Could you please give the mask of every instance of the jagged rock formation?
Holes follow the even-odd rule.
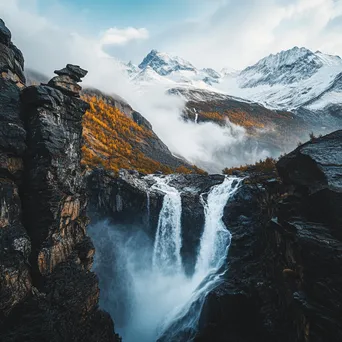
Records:
[[[14,306],[20,302],[30,293],[32,285],[28,261],[31,245],[27,233],[22,224],[22,216],[21,201],[19,195],[19,188],[23,171],[23,157],[26,146],[25,142],[26,134],[20,116],[20,89],[25,81],[23,74],[23,58],[20,52],[11,42],[11,33],[0,18],[0,242],[0,321],[13,310]]]
[[[341,238],[340,228],[342,224],[342,131],[337,131],[321,138],[315,138],[310,142],[302,145],[294,151],[279,161],[278,166],[279,173],[285,183],[294,185],[302,194],[307,194],[310,202],[309,209],[309,215],[330,225],[334,229],[334,233]]]
[[[342,301],[339,291],[342,285],[341,271],[342,263],[341,255],[342,243],[340,230],[341,224],[341,156],[342,132],[338,131],[324,137],[316,139],[301,146],[278,162],[277,168],[283,183],[273,179],[260,182],[258,175],[252,175],[237,196],[226,208],[225,221],[233,234],[233,238],[229,253],[227,279],[223,284],[209,295],[205,304],[200,322],[200,331],[195,341],[253,341],[257,340],[286,342],[290,341],[307,342],[340,341],[342,336],[342,321],[339,313]]]
[[[70,86],[74,89],[73,96],[79,96],[74,86],[77,73],[75,77],[67,76],[71,81],[69,83],[55,82],[56,88],[48,86],[32,86],[25,89],[22,93],[23,114],[28,134],[27,138],[28,150],[26,160],[24,194],[25,216],[26,226],[30,233],[34,245],[32,257],[35,262],[38,258],[38,267],[41,274],[50,274],[56,265],[68,258],[71,253],[75,251],[75,246],[85,240],[85,227],[87,220],[84,214],[86,201],[80,164],[82,137],[82,117],[89,106],[81,100],[67,96],[70,92]],[[88,258],[92,257],[94,251],[90,250],[85,254],[89,254]],[[90,260],[82,260],[87,264],[91,264]],[[55,83],[50,81],[49,85]]]
[[[86,232],[87,218],[85,212],[87,202],[84,180],[80,164],[82,139],[82,118],[89,105],[78,98],[81,88],[77,83],[88,73],[79,67],[71,65],[55,73],[59,74],[46,85],[32,86],[23,89],[25,81],[23,74],[23,59],[21,53],[10,41],[10,32],[0,20],[0,63],[1,67],[0,92],[0,239],[1,246],[0,281],[0,335],[2,341],[121,341],[115,333],[113,323],[108,314],[98,310],[99,290],[97,277],[90,271],[93,261],[94,247]]]
[[[105,171],[102,169],[96,169],[88,175],[89,207],[88,205],[89,215],[92,219],[92,223],[103,220],[103,218],[109,219],[113,224],[117,223],[134,226],[146,230],[146,227],[155,227],[158,221],[158,215],[161,208],[163,195],[153,192],[149,193],[149,182],[145,180],[143,175],[135,171],[120,170],[118,177],[115,173]],[[150,217],[147,216],[147,209],[149,203]],[[154,236],[154,232],[150,232],[151,237]],[[149,194],[149,199],[146,195]]]

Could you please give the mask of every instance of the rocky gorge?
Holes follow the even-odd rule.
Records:
[[[46,84],[25,87],[23,55],[11,42],[11,33],[0,20],[0,244],[0,341],[121,341],[120,333],[125,341],[222,341],[336,342],[342,339],[341,297],[342,277],[342,131],[337,131],[326,136],[312,139],[278,161],[276,171],[263,173],[250,169],[230,177],[219,175],[146,175],[133,170],[121,170],[118,174],[101,169],[87,170],[81,167],[82,118],[89,105],[79,98],[81,88],[78,84],[87,72],[78,66],[68,65]],[[212,264],[202,266],[199,256],[208,256]],[[216,233],[203,238],[211,229]],[[172,299],[163,302],[167,295]],[[209,240],[211,251],[206,248]]]

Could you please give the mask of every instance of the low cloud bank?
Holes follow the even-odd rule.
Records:
[[[55,26],[45,18],[41,16],[34,9],[34,1],[30,7],[18,0],[8,1],[0,0],[0,11],[4,20],[12,32],[14,41],[24,54],[27,66],[52,78],[53,70],[61,68],[68,63],[78,64],[89,71],[83,86],[95,87],[110,94],[115,93],[127,100],[135,110],[139,111],[152,123],[154,130],[174,154],[180,156],[210,172],[219,172],[225,167],[250,163],[266,156],[267,152],[250,143],[247,138],[244,129],[229,122],[223,128],[211,123],[196,124],[189,122],[184,122],[181,118],[181,114],[185,101],[165,94],[165,88],[159,87],[147,87],[142,89],[131,83],[123,72],[122,64],[104,52],[101,37],[92,37],[72,31],[67,25],[63,27]]]

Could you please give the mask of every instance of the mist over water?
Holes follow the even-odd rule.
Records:
[[[112,226],[104,221],[88,228],[95,245],[96,251],[94,270],[98,275],[100,282],[100,306],[111,314],[116,324],[116,329],[126,342],[152,342],[161,337],[161,341],[169,341],[185,331],[190,331],[189,342],[196,331],[201,309],[208,292],[220,283],[222,276],[218,272],[226,259],[230,243],[231,235],[222,222],[223,210],[228,200],[237,190],[241,181],[235,177],[226,178],[223,183],[212,187],[208,194],[202,194],[202,202],[205,215],[204,230],[198,250],[197,263],[192,277],[185,276],[180,255],[181,241],[181,196],[179,191],[168,184],[169,177],[155,177],[156,183],[150,190],[158,190],[165,194],[154,241],[149,238],[143,231],[118,225]]]
[[[165,274],[179,274],[183,272],[181,256],[180,252],[182,243],[181,238],[181,213],[182,211],[181,196],[178,190],[170,186],[165,178],[156,178],[157,182],[151,189],[157,189],[165,194],[164,197],[163,203],[159,217],[158,225],[154,244],[152,265],[154,269]]]

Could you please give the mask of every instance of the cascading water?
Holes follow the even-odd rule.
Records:
[[[196,125],[198,122],[198,113],[196,109],[195,110],[195,118],[194,121]]]
[[[181,213],[182,209],[181,202],[181,196],[178,190],[168,184],[169,178],[156,178],[156,184],[151,188],[165,193],[162,207],[159,218],[153,253],[153,267],[165,273],[182,273],[182,264],[180,252],[182,243],[181,238]]]
[[[149,225],[150,213],[150,193],[149,189],[146,193],[147,209],[147,215],[148,223]]]
[[[230,197],[236,192],[242,180],[235,177],[226,177],[222,184],[212,187],[207,196],[206,200],[204,199],[206,194],[201,194],[201,200],[204,207],[205,217],[205,224],[202,236],[194,274],[191,280],[191,285],[194,289],[188,300],[180,306],[175,308],[164,321],[160,331],[160,342],[175,341],[191,341],[195,334],[202,307],[207,294],[218,285],[224,272],[221,274],[217,273],[226,259],[231,239],[231,234],[222,221],[225,206]],[[181,337],[185,332],[186,336]]]
[[[150,193],[157,192],[164,194],[154,241],[151,245],[150,240],[140,229],[133,234],[130,230],[124,227],[101,227],[102,231],[97,227],[90,233],[93,238],[97,252],[97,258],[103,252],[112,248],[118,256],[116,262],[120,264],[113,267],[114,279],[109,279],[109,269],[107,264],[102,266],[97,262],[94,264],[105,272],[103,276],[99,273],[100,280],[113,282],[104,287],[114,291],[109,294],[101,294],[103,304],[109,296],[117,299],[124,298],[127,302],[123,309],[121,301],[115,304],[117,308],[112,308],[108,305],[103,305],[106,310],[110,312],[115,322],[122,322],[116,328],[123,338],[123,342],[152,342],[158,339],[163,342],[176,341],[191,341],[198,327],[199,318],[204,301],[208,293],[219,284],[222,278],[219,270],[223,264],[227,255],[231,236],[222,220],[225,205],[238,188],[241,180],[234,177],[228,177],[220,184],[212,187],[208,193],[201,195],[205,216],[204,230],[200,242],[194,274],[190,277],[186,276],[182,264],[181,253],[182,239],[181,224],[182,204],[180,191],[170,185],[174,176],[147,176],[153,179],[154,184],[147,195],[148,202],[146,210],[150,216]],[[119,318],[125,308],[125,320]],[[124,270],[121,276],[117,269]],[[102,235],[101,239],[95,238]],[[115,241],[115,245],[109,245]]]
[[[195,269],[196,273],[207,274],[212,269],[216,270],[221,267],[227,254],[227,248],[229,248],[231,236],[229,231],[222,220],[224,208],[228,200],[236,191],[240,182],[234,177],[229,178],[227,177],[222,184],[212,187],[205,202],[203,193],[201,196],[201,200],[204,207],[205,217],[205,225],[200,245],[200,248]]]

